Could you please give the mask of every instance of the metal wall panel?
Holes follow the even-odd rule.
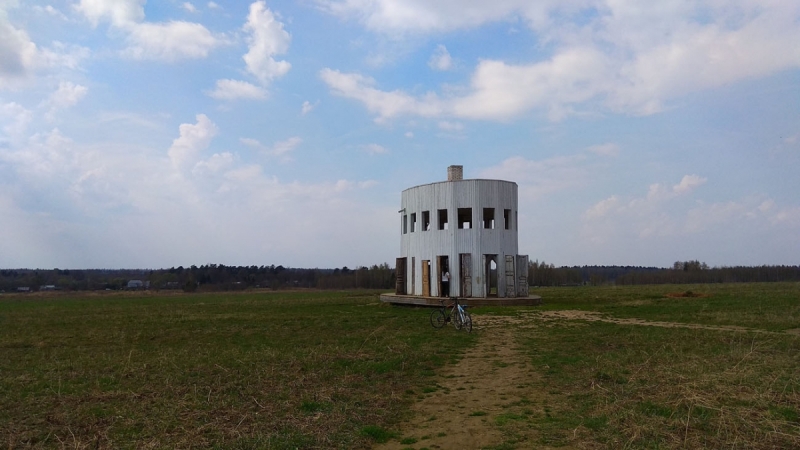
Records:
[[[450,287],[452,295],[463,295],[459,267],[459,254],[471,253],[472,268],[471,273],[472,295],[485,297],[485,270],[483,266],[484,256],[488,254],[498,255],[498,262],[505,261],[506,256],[516,256],[518,249],[518,231],[514,222],[511,230],[504,230],[500,219],[505,208],[516,214],[518,201],[518,188],[515,182],[476,179],[427,184],[407,189],[402,193],[400,216],[416,214],[418,227],[412,232],[408,226],[408,232],[403,235],[401,227],[401,256],[420,265],[423,260],[438,261],[437,256],[447,256],[449,261],[449,271],[451,275]],[[471,229],[458,229],[458,208],[472,208]],[[495,208],[495,229],[482,229],[482,208]],[[417,277],[406,277],[407,292],[422,292],[422,280]],[[439,230],[438,209],[446,209],[448,213],[448,230]],[[431,230],[423,230],[421,221],[423,211],[429,211],[431,219]],[[506,277],[498,277],[498,295],[504,296],[506,291]],[[431,295],[439,295],[437,282],[431,284]],[[432,267],[431,273],[439,273],[439,267]],[[415,267],[410,273],[416,273]]]

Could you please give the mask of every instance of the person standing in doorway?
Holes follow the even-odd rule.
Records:
[[[450,277],[449,270],[448,272],[446,268],[442,274],[442,278],[441,282],[442,286],[442,296],[445,297],[449,297],[450,293],[449,287]]]

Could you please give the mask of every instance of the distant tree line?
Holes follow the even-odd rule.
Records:
[[[714,283],[796,281],[800,281],[800,266],[756,266],[710,267],[705,263],[695,260],[675,262],[671,268],[665,268],[634,266],[566,266],[556,267],[543,261],[529,262],[528,279],[531,286],[555,286],[615,284],[622,285]]]
[[[21,288],[27,288],[31,291],[48,290],[127,290],[131,280],[140,280],[146,288],[156,290],[210,291],[241,290],[252,288],[284,289],[299,288],[336,289],[379,289],[394,290],[395,270],[386,263],[368,267],[324,269],[287,268],[281,265],[257,266],[229,266],[218,264],[150,270],[102,269],[74,270],[46,269],[20,269],[0,270],[0,292],[14,292]],[[712,267],[695,260],[675,262],[671,268],[631,266],[557,266],[537,261],[529,262],[528,281],[531,286],[566,286],[614,284],[623,285],[800,281],[800,266],[758,266]]]
[[[220,264],[148,270],[105,269],[101,270],[20,269],[0,270],[0,291],[11,292],[27,286],[31,291],[48,290],[127,290],[130,280],[141,280],[149,289],[162,290],[205,291],[240,290],[251,288],[285,289],[290,288],[350,289],[392,289],[394,285],[394,270],[385,263],[369,267],[322,269],[287,268],[281,265],[259,266],[228,266]]]

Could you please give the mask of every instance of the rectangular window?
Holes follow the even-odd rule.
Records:
[[[417,217],[416,213],[412,213],[411,215],[410,226],[411,224],[410,230],[412,233],[416,231],[416,217]]]
[[[510,230],[511,228],[511,210],[509,209],[504,209],[504,226],[506,230]]]
[[[458,208],[458,229],[470,229],[472,220],[472,208]]]
[[[514,214],[515,220],[514,224],[514,228],[518,230],[518,211],[515,211]]]
[[[447,230],[448,228],[448,213],[447,209],[442,209],[438,210],[438,229],[441,230]]]
[[[407,234],[407,222],[408,216],[404,214],[403,216],[402,225],[402,230],[403,234]]]
[[[428,211],[423,211],[422,214],[422,231],[429,231],[431,226],[430,219],[430,212]]]
[[[494,229],[495,227],[494,208],[483,208],[483,229]]]

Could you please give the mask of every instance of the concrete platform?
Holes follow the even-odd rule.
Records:
[[[542,300],[541,296],[533,295],[526,297],[502,298],[495,297],[485,298],[457,298],[462,305],[471,306],[534,306],[542,304]],[[442,297],[427,297],[408,295],[401,295],[390,293],[380,295],[380,301],[397,305],[406,305],[432,307],[439,307]]]

